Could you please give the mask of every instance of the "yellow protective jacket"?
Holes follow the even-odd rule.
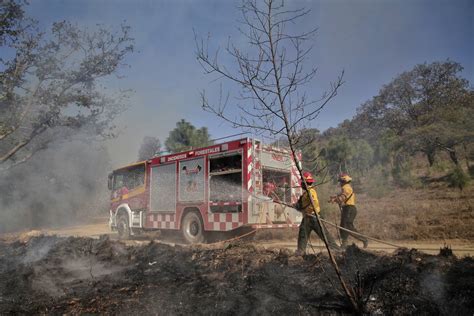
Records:
[[[353,189],[349,183],[347,183],[341,186],[341,192],[337,197],[337,201],[341,206],[350,205],[355,205],[355,194],[353,191]]]
[[[295,206],[297,209],[308,215],[314,215],[313,208],[311,201],[306,191],[307,190],[304,190],[302,195],[299,199]],[[315,207],[318,214],[320,213],[320,207],[318,198],[316,190],[313,186],[308,187],[308,188],[314,202]]]

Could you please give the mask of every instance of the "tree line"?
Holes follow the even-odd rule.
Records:
[[[203,147],[211,145],[212,141],[206,127],[197,128],[189,122],[183,119],[182,119],[176,123],[176,127],[169,132],[169,135],[166,140],[163,148],[159,138],[154,136],[145,136],[142,141],[138,154],[138,160],[140,161],[149,159],[153,157],[158,156],[166,152],[170,153],[174,153],[189,150],[193,148]]]
[[[316,129],[304,129],[300,131],[301,138],[305,140],[300,147],[306,167],[320,174],[334,175],[340,172],[348,172],[363,176],[376,167],[383,169],[393,179],[394,183],[402,186],[410,185],[409,179],[414,159],[425,159],[429,168],[439,161],[450,161],[454,176],[463,182],[467,181],[465,170],[472,174],[473,169],[469,162],[474,158],[473,142],[474,138],[474,92],[468,81],[460,75],[463,68],[458,62],[448,61],[419,64],[412,69],[398,75],[389,83],[381,88],[378,94],[358,107],[356,115],[351,119],[346,119],[335,128],[330,128],[322,133]]]
[[[342,171],[364,177],[375,170],[382,170],[378,176],[392,179],[394,184],[401,186],[413,186],[412,166],[414,160],[424,159],[428,168],[441,161],[449,161],[452,165],[450,178],[455,186],[464,187],[468,180],[467,174],[474,172],[470,162],[474,157],[474,92],[468,80],[460,76],[463,68],[458,62],[448,61],[419,64],[407,71],[400,74],[381,88],[378,94],[359,106],[354,117],[343,121],[336,127],[322,132],[314,128],[303,128],[298,133],[298,149],[302,151],[304,167],[318,174],[321,179],[329,179]],[[212,144],[206,127],[198,129],[182,118],[170,133],[163,146],[158,138],[147,136],[143,138],[138,157],[141,161],[166,152],[172,153]],[[286,145],[287,141],[283,138],[278,141],[278,145]]]

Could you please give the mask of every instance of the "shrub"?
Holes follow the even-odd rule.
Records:
[[[411,167],[408,163],[404,164],[396,164],[394,168],[392,170],[393,183],[402,188],[412,188],[420,185],[420,181],[412,174]]]
[[[466,187],[470,180],[469,176],[463,171],[461,167],[457,166],[456,166],[452,172],[448,176],[448,180],[449,186],[455,188],[459,188],[461,191]]]
[[[391,187],[389,179],[389,172],[385,171],[382,167],[377,167],[370,170],[365,180],[364,186],[366,189],[367,194],[371,197],[377,198],[381,198],[387,195],[391,191]]]
[[[449,168],[451,164],[450,162],[444,159],[440,159],[436,160],[431,168],[433,171],[438,172],[445,172],[450,169]]]
[[[473,177],[474,179],[474,165],[470,165],[468,171],[468,172],[472,179]]]

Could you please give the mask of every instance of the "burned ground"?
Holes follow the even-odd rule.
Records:
[[[105,237],[98,239],[46,236],[40,236],[21,241],[0,241],[0,314],[50,313],[55,314],[71,313],[140,314],[307,314],[350,313],[349,307],[337,284],[337,279],[324,253],[298,258],[285,249],[262,249],[249,242],[195,247],[172,246],[154,242],[138,247],[128,247],[117,241],[112,241]],[[367,252],[352,246],[336,256],[343,272],[366,307],[366,311],[375,314],[470,314],[474,311],[474,261],[470,256],[459,260],[447,251],[437,256],[427,255],[414,250],[401,249],[392,255]]]

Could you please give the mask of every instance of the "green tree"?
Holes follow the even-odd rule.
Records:
[[[458,188],[462,192],[465,187],[467,186],[470,181],[470,179],[468,175],[464,172],[460,166],[455,166],[455,167],[448,177],[449,186],[454,188]]]
[[[26,161],[39,150],[46,149],[51,142],[72,135],[80,129],[87,128],[90,137],[104,138],[114,136],[112,121],[124,109],[127,92],[105,93],[103,81],[118,72],[128,54],[133,51],[133,40],[129,34],[129,27],[121,26],[119,30],[111,30],[102,26],[97,26],[91,31],[65,21],[54,23],[50,31],[44,30],[40,31],[38,23],[24,16],[21,1],[7,0],[0,5],[0,42],[2,50],[7,52],[0,61],[0,165],[3,170]],[[65,132],[60,136],[58,131]]]
[[[404,188],[413,187],[417,182],[412,173],[412,169],[411,162],[409,156],[404,150],[399,150],[394,153],[394,159],[393,166],[391,172],[394,183],[398,186]]]
[[[315,128],[304,128],[296,134],[295,141],[297,149],[301,151],[302,155],[302,161],[304,169],[309,170],[316,174],[319,174],[320,180],[323,182],[324,178],[321,173],[324,168],[324,163],[322,159],[323,155],[321,144],[321,138],[320,131]]]
[[[374,155],[374,151],[368,142],[362,139],[353,139],[346,136],[337,136],[333,137],[329,137],[329,140],[323,151],[326,163],[328,165],[329,171],[332,175],[342,172],[357,173],[364,175],[373,164]]]
[[[367,102],[360,108],[356,119],[365,126],[369,126],[376,136],[389,130],[394,132],[409,153],[421,152],[425,154],[431,166],[434,162],[436,152],[440,150],[447,151],[454,163],[458,163],[456,148],[457,145],[473,142],[473,130],[474,122],[472,92],[469,87],[469,82],[459,75],[463,68],[459,63],[450,61],[416,65],[412,70],[403,73],[381,89],[378,96]]]
[[[149,159],[156,156],[160,154],[161,150],[161,143],[158,137],[145,136],[142,141],[142,143],[139,150],[138,156],[138,160],[141,161]]]
[[[176,128],[170,131],[169,135],[165,142],[165,146],[170,153],[174,153],[188,150],[194,148],[207,146],[212,144],[212,141],[210,140],[210,136],[206,127],[204,127],[197,129],[190,123],[183,119],[176,123]]]
[[[393,165],[393,153],[398,145],[399,147],[399,140],[396,134],[391,130],[387,130],[381,133],[377,141],[373,142],[374,150],[374,155],[373,160],[375,164],[386,165]]]
[[[24,11],[20,2],[14,1],[9,1],[3,0],[0,4],[0,45],[4,45],[12,42],[18,39],[19,35],[22,31],[24,24],[21,22],[24,21]]]
[[[345,137],[335,137],[330,140],[326,148],[326,154],[325,158],[329,166],[331,175],[342,172],[350,172],[350,168],[349,163],[355,153],[355,149],[352,141]]]
[[[368,142],[362,139],[352,140],[353,147],[353,151],[352,158],[350,162],[353,169],[363,175],[369,170],[373,163],[374,153],[373,149]]]

